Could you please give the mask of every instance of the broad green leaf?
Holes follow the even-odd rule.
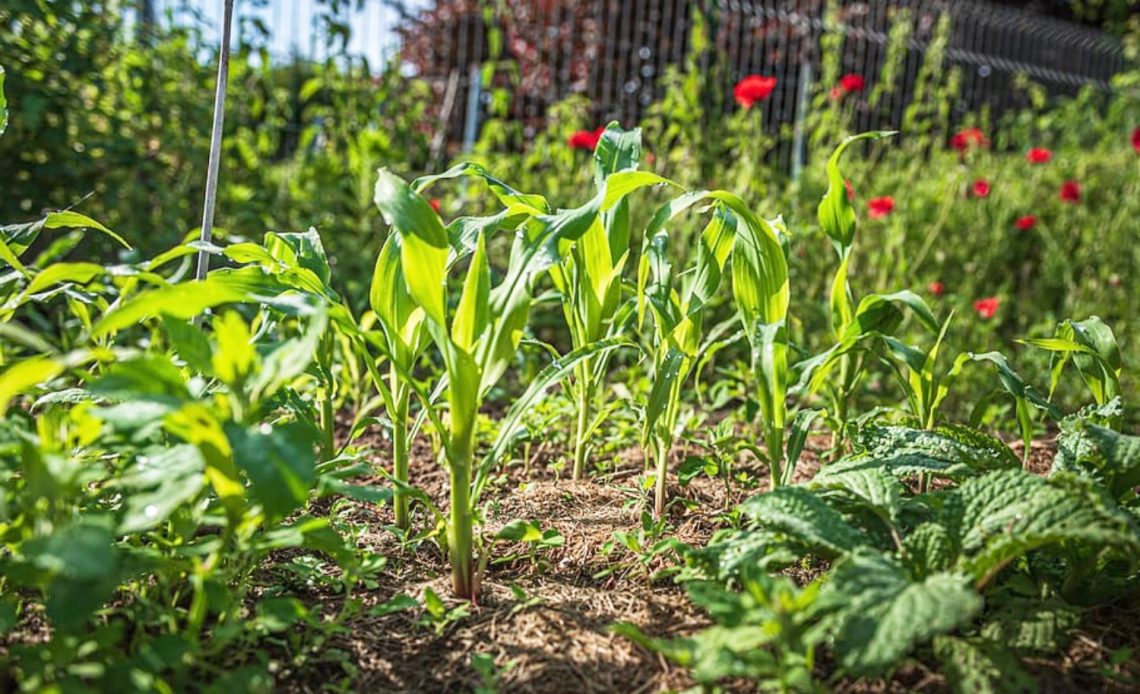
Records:
[[[203,331],[190,320],[163,315],[163,327],[170,345],[178,356],[192,369],[200,373],[208,375],[212,374],[212,360],[213,350],[208,339]]]
[[[105,314],[96,324],[93,330],[93,337],[100,337],[111,334],[160,314],[165,314],[175,318],[186,320],[196,317],[205,310],[226,304],[254,301],[266,298],[255,293],[256,283],[249,281],[260,277],[268,283],[269,279],[258,270],[256,275],[219,272],[211,273],[205,280],[188,282],[168,286],[142,293]]]
[[[233,388],[240,390],[248,377],[252,375],[260,362],[249,328],[244,318],[235,311],[227,311],[213,322],[213,326],[216,344],[212,359],[212,372],[220,380]]]
[[[969,586],[968,577],[960,573],[936,572],[921,580],[915,580],[901,563],[887,555],[865,550],[849,555],[836,564],[820,597],[823,607],[834,610],[826,619],[834,638],[833,648],[844,669],[856,676],[881,674],[895,665],[915,648],[933,638],[970,624],[982,608],[982,597]]]
[[[188,505],[204,488],[206,463],[198,447],[188,444],[180,444],[167,449],[145,449],[111,486],[122,491],[123,499],[117,532],[124,535],[141,532],[162,524],[177,510]]]
[[[65,363],[60,359],[49,357],[33,357],[28,359],[15,363],[0,373],[0,417],[2,417],[15,397],[25,393],[34,387],[58,376],[65,368]]]
[[[309,429],[299,424],[291,423],[272,427],[266,424],[250,430],[231,424],[225,425],[226,433],[231,445],[235,462],[250,478],[252,495],[262,506],[267,516],[279,520],[303,505],[316,481],[316,466],[315,443]]]
[[[931,430],[917,429],[898,426],[866,426],[853,433],[852,444],[856,455],[828,467],[828,474],[871,467],[880,467],[896,476],[927,474],[954,479],[962,479],[981,471],[1018,466],[1019,462],[1011,450],[1000,440],[964,427],[946,426]]]
[[[1078,415],[1061,421],[1061,433],[1057,439],[1057,452],[1053,462],[1051,474],[1067,471],[1089,478],[1104,486],[1114,498],[1122,499],[1140,484],[1140,436],[1126,435],[1088,421]]]
[[[92,516],[55,529],[50,535],[35,538],[25,543],[21,552],[29,562],[46,574],[45,581],[47,588],[46,614],[57,628],[71,629],[80,625],[95,611],[111,599],[119,579],[120,569],[119,555],[114,545],[109,520],[104,516]]]
[[[821,498],[802,487],[787,486],[751,497],[739,506],[742,513],[760,527],[786,534],[793,541],[804,546],[826,558],[838,557],[870,543],[870,539],[859,529],[849,524],[840,513],[831,507]]]
[[[24,291],[24,295],[32,295],[62,282],[73,282],[85,284],[106,271],[103,266],[95,263],[81,262],[69,263],[57,263],[49,266],[35,275]]]
[[[318,232],[315,228],[310,227],[307,231],[288,233],[270,232],[265,234],[265,247],[272,256],[290,267],[297,267],[312,273],[322,287],[328,287],[331,275],[330,265]]]
[[[533,543],[542,540],[543,536],[542,530],[534,521],[520,520],[516,520],[507,524],[496,533],[496,539],[510,541],[529,543]]]
[[[1080,625],[1082,608],[1054,598],[1042,598],[1037,595],[1021,596],[1006,591],[995,596],[994,609],[987,614],[987,621],[980,632],[983,637],[1021,653],[1050,654],[1065,646],[1069,640],[1069,631]]]
[[[286,340],[261,360],[261,366],[254,378],[250,388],[251,398],[256,401],[268,399],[304,372],[313,361],[320,342],[327,335],[328,317],[324,311],[320,311],[311,318],[300,336]]]
[[[934,652],[942,665],[942,671],[952,692],[963,694],[1030,694],[1038,691],[1037,681],[1022,669],[1019,659],[1008,650],[1005,643],[976,637],[966,638],[939,635],[934,641]]]
[[[877,515],[894,524],[898,522],[902,509],[903,486],[899,480],[882,468],[858,468],[832,472],[829,466],[823,466],[820,471],[810,482],[809,488],[841,490]]]
[[[1134,518],[1119,509],[1090,483],[1072,477],[1045,479],[1018,469],[993,472],[967,481],[951,492],[952,497],[947,506],[945,522],[957,530],[961,556],[957,565],[984,585],[1013,559],[1037,548],[1064,543],[1073,543],[1085,547],[1114,547],[1135,556],[1140,555],[1140,531]]]

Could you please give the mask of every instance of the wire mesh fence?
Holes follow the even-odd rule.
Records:
[[[454,140],[472,136],[492,99],[478,69],[489,61],[512,66],[500,74],[511,96],[509,115],[526,123],[528,132],[539,128],[550,105],[575,93],[588,97],[600,122],[614,118],[631,125],[661,96],[665,71],[691,61],[728,94],[737,80],[752,73],[777,77],[777,90],[764,103],[765,121],[775,127],[796,122],[806,106],[805,93],[819,77],[826,50],[837,50],[842,73],[860,75],[871,89],[883,76],[891,50],[899,51],[894,89],[857,106],[856,125],[862,129],[899,127],[913,98],[924,58],[940,39],[939,24],[944,21],[943,69],[959,68],[961,77],[955,102],[948,105],[955,117],[985,108],[995,115],[1028,104],[1025,91],[1014,88],[1020,75],[1032,80],[1050,95],[1070,95],[1086,85],[1109,90],[1111,77],[1126,66],[1120,42],[1097,30],[1004,6],[957,0],[767,0],[752,2],[733,0],[507,0],[488,13],[487,3],[474,0],[255,0],[238,6],[242,33],[257,34],[277,59],[366,59],[373,70],[393,57],[452,95],[458,106],[449,113],[448,136]],[[161,21],[199,23],[208,35],[223,0],[142,0]],[[708,46],[694,45],[694,22],[706,22]]]

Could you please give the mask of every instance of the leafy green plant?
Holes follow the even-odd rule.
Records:
[[[703,349],[705,311],[721,283],[727,261],[732,257],[733,294],[746,331],[759,342],[764,332],[776,333],[786,314],[789,294],[786,262],[775,229],[757,216],[735,195],[722,191],[686,193],[661,207],[646,229],[638,274],[638,323],[646,331],[646,316],[653,317],[647,348],[653,367],[653,386],[646,403],[642,442],[655,469],[655,513],[660,516],[665,509],[668,460],[680,412],[681,389],[696,365]],[[701,234],[696,257],[677,281],[669,256],[670,235],[665,228],[678,215],[701,202],[708,205],[713,215]],[[782,424],[782,404],[766,396],[780,388],[782,350],[773,347],[757,365],[764,388],[765,411]]]
[[[620,335],[632,313],[632,308],[623,295],[623,272],[630,254],[631,226],[629,201],[624,198],[602,215],[574,244],[561,263],[550,268],[550,275],[556,289],[563,297],[563,310],[574,349],[582,349],[603,339]],[[573,479],[580,480],[585,476],[591,438],[602,422],[603,411],[594,416],[598,394],[605,383],[610,353],[582,359],[575,369],[571,382],[577,413],[573,439]],[[603,133],[594,154],[596,187],[603,191],[609,176],[620,171],[636,169],[640,158],[641,138],[640,130],[625,132],[611,124]]]
[[[474,165],[460,165],[448,173],[416,182],[420,189],[436,180],[468,175],[485,179],[506,208],[490,217],[459,220],[451,237],[428,202],[397,176],[381,169],[376,188],[376,203],[400,241],[400,253],[407,292],[423,310],[428,334],[445,369],[448,421],[444,423],[438,403],[425,393],[420,394],[425,413],[439,433],[450,479],[450,507],[447,525],[447,543],[456,595],[469,599],[478,594],[473,527],[476,503],[489,470],[510,441],[522,411],[549,386],[587,357],[617,348],[622,341],[593,343],[560,359],[541,373],[513,406],[487,459],[475,470],[475,419],[488,390],[501,378],[514,358],[528,320],[532,299],[531,288],[538,275],[559,262],[564,252],[596,223],[600,214],[614,207],[630,190],[660,181],[655,175],[629,172],[611,177],[608,186],[583,206],[549,215],[541,198],[520,194]],[[506,272],[492,288],[487,236],[501,228],[517,230]],[[449,318],[447,281],[450,254],[471,245],[473,249],[461,289],[455,297],[455,309]]]

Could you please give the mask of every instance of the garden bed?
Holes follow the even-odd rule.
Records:
[[[513,519],[533,520],[540,528],[557,530],[566,541],[532,561],[524,557],[488,568],[479,602],[436,634],[416,610],[369,617],[366,611],[402,593],[422,600],[425,587],[444,597],[450,592],[449,566],[434,546],[423,545],[411,552],[387,527],[393,522],[391,508],[357,503],[340,514],[362,530],[359,540],[363,546],[390,559],[376,587],[361,595],[365,612],[344,625],[347,632],[330,643],[338,657],[324,661],[319,655],[281,680],[288,691],[314,692],[345,675],[344,662],[356,670],[351,686],[359,691],[470,691],[484,683],[469,659],[478,652],[492,656],[503,692],[678,692],[694,685],[685,670],[609,631],[614,622],[629,622],[655,637],[689,637],[712,623],[669,578],[650,583],[646,576],[671,564],[661,556],[643,568],[628,551],[606,550],[616,532],[636,533],[641,526],[639,495],[632,489],[642,468],[639,454],[631,449],[614,472],[596,480],[578,482],[554,476],[545,457],[532,461],[527,472],[520,461],[506,469],[506,479],[488,491],[488,505],[497,511],[488,521],[488,532]],[[1043,692],[1127,691],[1140,677],[1140,660],[1112,661],[1119,648],[1140,642],[1140,609],[1099,608],[1088,613],[1061,659],[1030,659],[1022,663]],[[693,546],[703,545],[720,525],[718,515],[756,491],[736,488],[728,495],[721,481],[701,476],[670,491],[678,501],[670,507],[670,536]],[[947,692],[943,676],[925,664],[911,658],[888,680],[842,680],[835,685],[840,692]],[[422,440],[414,448],[411,473],[441,510],[447,506],[446,474]],[[1033,442],[1029,469],[1042,476],[1049,471],[1056,443],[1049,438]],[[826,437],[812,437],[796,480],[808,479],[819,467],[816,453],[827,446]],[[767,475],[764,466],[745,469],[764,488]],[[833,664],[824,652],[817,669],[824,680]],[[335,603],[336,596],[314,594],[313,601]],[[378,437],[367,442],[382,452],[388,444]],[[797,577],[803,583],[819,574],[807,570]],[[391,462],[379,454],[372,461],[385,468]],[[449,609],[464,604],[445,597]],[[678,449],[672,457],[677,464],[683,457]],[[755,691],[742,682],[738,691]],[[1020,455],[1019,441],[1010,445]]]

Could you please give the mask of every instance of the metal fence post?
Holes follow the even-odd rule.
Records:
[[[230,53],[231,30],[234,0],[226,0],[225,4],[214,107],[211,139],[200,241],[205,244],[212,240],[212,235],[223,131],[225,103]],[[208,271],[209,257],[204,248],[200,248],[197,257],[196,280],[204,279]]]

